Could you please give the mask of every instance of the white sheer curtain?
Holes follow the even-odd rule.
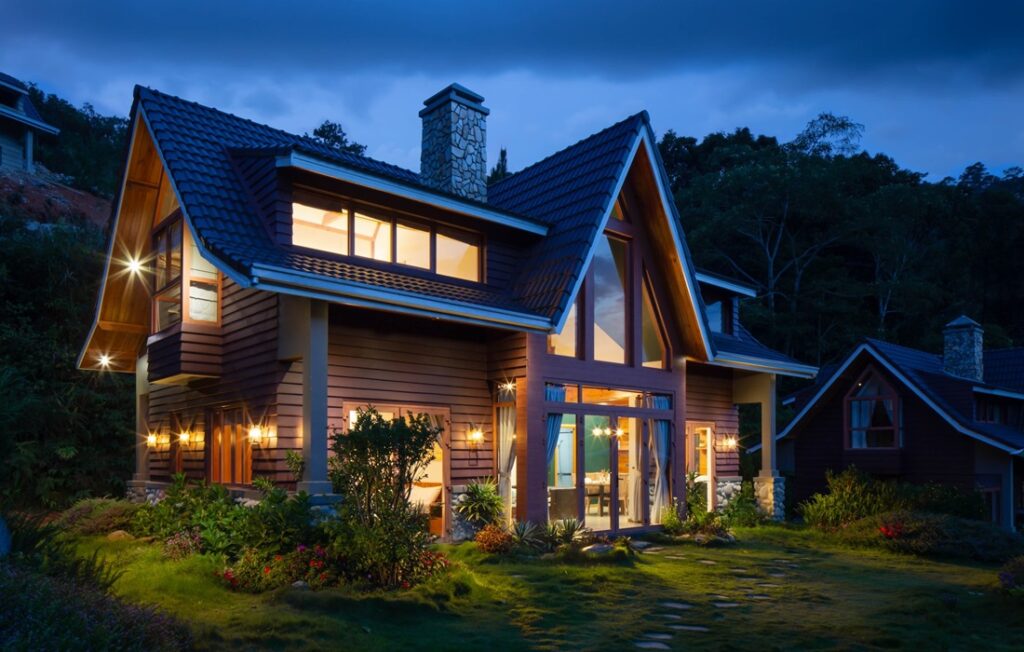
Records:
[[[643,524],[644,518],[643,510],[644,490],[641,448],[641,432],[631,431],[629,435],[629,449],[628,453],[629,463],[629,491],[627,505],[627,512],[629,520],[632,524]],[[629,419],[631,426],[638,423],[639,419]]]
[[[651,498],[650,518],[652,524],[660,523],[661,514],[664,509],[670,505],[670,480],[669,476],[671,443],[671,420],[655,420],[651,419],[649,423],[649,447],[650,463],[655,476]],[[656,409],[667,410],[672,407],[671,398],[663,395],[652,395],[649,400],[650,407]]]
[[[852,448],[865,448],[867,444],[866,439],[866,430],[870,425],[872,410],[875,402],[872,400],[856,400],[850,402],[850,417],[851,439],[850,444]]]
[[[516,411],[514,406],[499,406],[497,410],[498,442],[498,462],[499,492],[506,506],[506,520],[510,521],[513,513],[512,490],[512,474],[516,459],[515,441],[516,429]]]

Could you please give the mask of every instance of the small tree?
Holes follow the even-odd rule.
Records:
[[[310,134],[305,135],[323,144],[334,148],[346,153],[362,156],[365,152],[366,146],[350,140],[343,127],[340,123],[334,122],[329,120],[325,120]]]
[[[495,183],[510,175],[508,167],[507,148],[501,147],[499,153],[499,157],[497,162],[490,171],[486,180],[488,185]]]
[[[413,483],[432,459],[434,446],[442,430],[425,414],[388,420],[372,407],[359,413],[348,433],[335,432],[332,436],[331,478],[335,491],[343,496],[337,518],[327,524],[335,551],[354,571],[378,585],[392,586],[415,581],[415,568],[429,541],[427,516],[409,503]]]

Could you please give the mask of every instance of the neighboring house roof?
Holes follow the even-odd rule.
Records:
[[[486,313],[488,323],[500,322],[547,332],[560,326],[592,256],[596,238],[606,222],[633,157],[645,141],[663,185],[668,187],[646,111],[636,114],[488,187],[488,202],[469,200],[425,186],[415,172],[362,156],[342,152],[311,140],[144,87],[135,87],[136,107],[148,127],[200,247],[238,283],[256,287],[302,287],[304,292],[340,293],[363,300],[363,305],[431,303],[431,310],[454,315]],[[300,161],[307,169],[325,174],[358,172],[359,179],[427,200],[440,198],[470,215],[502,222],[536,237],[523,259],[519,274],[505,290],[481,285],[453,282],[322,257],[277,245],[267,231],[237,164],[241,157],[270,157],[278,167]],[[788,363],[792,360],[761,345],[746,333],[723,343],[723,351],[758,357],[765,364]],[[690,257],[682,236],[682,224],[669,196],[666,211],[678,236],[683,266],[706,334],[706,320]]]
[[[798,375],[809,377],[814,376],[817,371],[815,367],[804,364],[782,353],[769,348],[760,342],[740,323],[735,323],[732,334],[718,333],[713,333],[713,341],[719,358],[733,361],[738,363],[746,361],[752,366],[756,366],[757,361],[765,361],[773,363],[781,368],[786,368]]]
[[[1024,349],[1009,349],[1004,352],[990,351],[985,353],[986,365],[992,353],[1000,362],[992,376],[986,368],[984,382],[979,382],[949,374],[944,371],[942,356],[867,337],[864,342],[846,357],[842,363],[830,367],[820,374],[816,383],[794,394],[794,406],[799,412],[776,439],[781,439],[797,428],[802,420],[807,416],[852,363],[863,355],[871,356],[956,429],[966,435],[1015,454],[1024,454],[1024,433],[1006,425],[980,422],[974,420],[974,394],[979,391],[997,392],[1005,388],[992,382],[996,378],[1018,378],[1024,371]],[[1005,368],[1012,366],[1015,360],[1017,370],[1012,373]]]
[[[48,134],[55,135],[59,133],[59,129],[45,122],[31,100],[28,94],[28,87],[23,83],[10,75],[0,72],[0,88],[5,88],[18,94],[18,98],[13,107],[0,103],[0,117],[6,118],[30,127],[34,129]]]

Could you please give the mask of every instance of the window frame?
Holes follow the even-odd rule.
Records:
[[[216,304],[217,313],[214,321],[194,319],[189,315],[190,307],[189,290],[192,279],[191,272],[193,240],[180,208],[159,222],[151,231],[150,239],[154,262],[157,240],[168,236],[171,230],[176,228],[180,229],[181,239],[181,253],[180,270],[177,278],[166,281],[163,286],[157,287],[155,262],[153,269],[153,290],[150,296],[150,330],[153,335],[166,332],[182,324],[186,324],[217,328],[221,325],[223,306],[223,274],[211,263],[216,271],[216,279],[196,278],[200,282],[216,286],[217,299]],[[159,329],[158,310],[160,296],[168,294],[176,288],[180,291],[176,302],[180,312],[177,320]]]
[[[860,375],[844,396],[844,449],[848,451],[894,451],[903,449],[903,437],[901,397],[894,387],[873,365],[869,365]],[[872,427],[862,428],[865,432],[865,443],[867,443],[867,433],[874,431],[892,431],[894,446],[872,446],[854,447],[852,440],[853,431],[852,424],[852,402],[867,400],[879,401],[890,400],[893,406],[892,427]],[[883,389],[883,394],[867,396],[860,396],[856,395],[859,388],[872,377],[876,378]]]
[[[486,283],[486,235],[478,231],[382,209],[362,203],[328,195],[301,186],[291,198],[289,205],[301,204],[324,210],[330,210],[344,214],[347,221],[347,253],[340,253],[303,246],[290,241],[290,246],[298,250],[312,252],[319,257],[325,257],[374,266],[396,267],[404,272],[409,271],[421,274],[429,274],[447,281],[477,285]],[[477,281],[437,272],[437,238],[439,233],[451,238],[473,244],[477,249],[476,263]],[[355,213],[387,223],[390,237],[390,248],[388,261],[356,254]],[[427,231],[429,235],[429,268],[398,262],[398,228],[399,224]],[[290,210],[290,223],[294,225],[294,212]]]

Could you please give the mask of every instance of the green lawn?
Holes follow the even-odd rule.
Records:
[[[213,575],[221,566],[205,556],[178,562],[162,560],[159,546],[89,539],[83,547],[94,548],[125,572],[114,589],[129,600],[155,604],[193,624],[200,648],[239,647],[243,649],[488,649],[634,649],[636,641],[659,642],[672,649],[1024,649],[1023,604],[1005,597],[997,590],[995,566],[933,561],[878,551],[837,548],[813,531],[773,527],[738,531],[739,543],[729,548],[701,548],[691,544],[665,546],[621,564],[572,565],[540,560],[518,561],[488,557],[469,545],[446,548],[464,567],[451,578],[401,594],[363,594],[341,589],[313,592],[290,589],[259,596],[231,593]],[[706,632],[682,629],[678,626],[708,627]]]

